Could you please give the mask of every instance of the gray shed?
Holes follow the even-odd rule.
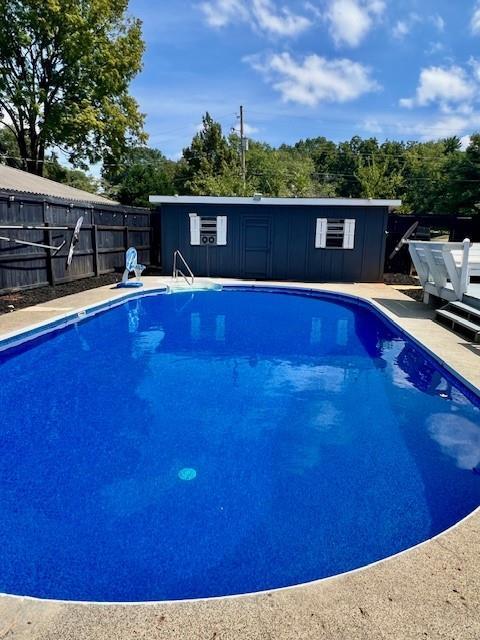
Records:
[[[387,221],[389,211],[402,205],[399,200],[380,200],[323,198],[205,197],[175,196],[150,196],[150,202],[157,206],[157,213],[160,217],[159,231],[164,272],[169,274],[173,267],[173,253],[179,249],[196,275],[266,280],[272,279],[298,281],[375,282],[383,280]]]

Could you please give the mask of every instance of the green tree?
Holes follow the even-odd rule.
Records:
[[[190,146],[184,149],[182,161],[180,162],[177,177],[180,192],[193,195],[234,195],[241,192],[243,188],[239,158],[234,142],[231,142],[223,135],[221,125],[213,120],[208,112],[202,117],[202,128],[194,137]]]
[[[351,140],[339,143],[335,160],[332,164],[332,173],[335,177],[337,186],[337,194],[342,197],[361,197],[362,193],[362,187],[357,178],[357,171],[363,162],[370,162],[378,156],[379,150],[378,141],[374,138],[364,140],[358,136],[354,136]]]
[[[9,128],[2,126],[0,129],[0,164],[5,164],[14,168],[23,169],[23,162],[20,158],[20,154],[15,135]]]
[[[79,166],[86,161],[95,162],[120,155],[127,143],[144,138],[142,131],[143,118],[134,99],[128,93],[129,83],[140,69],[144,47],[139,20],[126,17],[127,0],[0,0],[0,120],[6,114],[9,118],[4,123],[14,134],[22,157],[28,171],[42,175],[47,148],[57,146],[68,153],[70,161]]]
[[[402,196],[404,210],[419,213],[449,213],[455,206],[451,193],[451,181],[453,177],[453,168],[460,160],[463,154],[449,140],[445,141],[418,143],[417,142],[409,144],[405,153],[405,167],[404,171],[405,187]]]
[[[97,194],[100,182],[80,169],[72,169],[63,165],[59,162],[57,154],[51,153],[45,158],[44,167],[44,177],[86,191]],[[25,162],[21,159],[17,142],[15,136],[11,130],[5,127],[0,127],[0,164],[5,164],[9,166],[23,170],[25,169]]]
[[[337,156],[337,147],[335,143],[322,136],[315,138],[309,138],[300,141],[294,145],[294,148],[303,155],[310,158],[314,164],[314,173],[315,191],[316,195],[328,197],[332,197],[336,195],[338,190],[338,181],[335,175]]]
[[[97,193],[99,189],[99,181],[83,171],[79,169],[71,169],[60,164],[57,155],[52,153],[46,160],[44,170],[44,177],[70,186],[79,189],[92,193]]]
[[[389,171],[388,160],[373,157],[365,159],[361,158],[355,174],[358,181],[361,187],[361,197],[368,198],[396,198],[403,182],[403,177],[400,171]]]
[[[265,143],[251,142],[247,157],[247,194],[252,195],[256,192],[261,193],[266,196],[281,197],[303,197],[315,195],[315,184],[312,177],[315,169],[313,161],[309,156],[287,146],[283,146],[279,149],[274,149]]]
[[[126,152],[120,165],[109,166],[104,167],[104,176],[106,180],[106,190],[108,194],[118,200],[123,204],[133,206],[149,206],[149,196],[157,194],[167,195],[175,193],[175,163],[166,159],[159,150],[146,147],[133,147]]]
[[[453,213],[480,213],[480,133],[476,133],[471,136],[470,142],[464,154],[457,154],[455,161],[448,164],[448,170],[450,178],[448,189],[447,201],[449,210]]]

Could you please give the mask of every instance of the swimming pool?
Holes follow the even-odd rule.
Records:
[[[387,320],[366,305],[339,296],[277,290],[234,288],[218,292],[188,293],[137,298],[111,310],[0,353],[2,425],[0,431],[0,591],[49,598],[104,601],[136,601],[189,598],[236,594],[298,584],[351,570],[389,556],[439,534],[475,509],[480,502],[480,402]]]

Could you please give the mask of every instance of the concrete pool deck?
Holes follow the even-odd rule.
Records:
[[[330,579],[293,588],[254,595],[198,601],[121,605],[56,602],[9,596],[0,596],[0,639],[71,640],[189,639],[242,640],[336,639],[341,640],[414,639],[480,640],[480,510],[474,514],[446,533],[409,551],[361,570]],[[349,294],[372,301],[387,315],[474,387],[480,388],[480,347],[470,343],[432,322],[433,312],[392,287],[381,284],[339,284],[265,283],[258,284],[296,286]],[[109,285],[0,316],[0,336],[107,301],[119,299],[132,291],[114,289]],[[170,278],[144,277],[145,289],[154,289],[169,282]],[[239,281],[218,281],[232,284]]]

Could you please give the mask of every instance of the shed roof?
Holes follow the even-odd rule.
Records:
[[[320,206],[365,207],[387,207],[391,210],[401,206],[401,200],[385,199],[365,199],[343,198],[272,198],[259,196],[247,197],[225,197],[203,196],[172,196],[152,195],[149,199],[151,204],[193,204],[245,205],[246,204],[283,206],[287,205],[306,206]]]
[[[64,199],[69,201],[76,201],[108,205],[118,205],[118,202],[109,199],[99,195],[90,193],[79,189],[14,168],[4,165],[0,165],[0,190],[12,193],[26,193]]]

